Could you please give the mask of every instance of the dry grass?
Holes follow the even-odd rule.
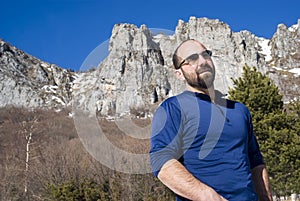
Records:
[[[115,145],[121,149],[129,152],[134,153],[141,154],[150,152],[149,151],[149,146],[150,144],[149,139],[139,139],[132,137],[129,135],[120,130],[114,121],[109,121],[105,119],[100,119],[99,122],[100,125],[107,138]],[[134,122],[135,124],[140,126],[143,127],[149,124],[149,120],[143,120],[135,119]],[[148,130],[150,136],[150,129],[149,131]]]
[[[78,182],[84,179],[89,179],[101,184],[107,185],[106,189],[109,195],[109,200],[174,200],[173,194],[167,189],[156,179],[150,173],[142,175],[127,174],[114,171],[106,167],[93,158],[85,149],[76,132],[73,119],[68,116],[69,111],[65,110],[60,112],[56,112],[49,110],[38,110],[30,111],[18,108],[2,108],[0,114],[0,200],[24,200],[26,196],[33,200],[39,197],[44,200],[50,199],[45,189],[45,185],[51,183],[56,185],[70,181],[74,181]],[[104,119],[99,119],[99,123],[107,138],[115,145],[124,150],[134,153],[148,153],[149,147],[149,139],[138,139],[130,136],[119,128],[115,122]],[[30,155],[28,177],[24,174],[26,150],[26,136],[28,132],[32,132],[32,141],[30,145]],[[138,127],[145,128],[151,123],[150,119],[133,119],[132,121]],[[27,177],[28,193],[24,195],[24,184]]]

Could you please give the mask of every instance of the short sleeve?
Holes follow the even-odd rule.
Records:
[[[253,125],[250,116],[249,131],[249,136],[248,149],[248,153],[250,164],[250,168],[252,169],[257,166],[263,164],[264,164],[263,157],[261,153],[257,139],[255,135],[254,134],[253,129]]]
[[[175,98],[173,99],[168,99],[159,106],[154,115],[152,122],[152,126],[150,144],[150,161],[152,169],[153,175],[157,176],[161,168],[168,160],[174,159],[178,159],[182,156],[181,147],[180,133],[181,119],[181,112],[179,107]]]

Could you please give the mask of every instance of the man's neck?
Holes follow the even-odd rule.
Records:
[[[212,102],[216,101],[215,100],[215,93],[214,86],[209,87],[211,88],[205,89],[200,89],[189,86],[191,85],[186,85],[186,90],[199,93],[205,94],[209,96]]]

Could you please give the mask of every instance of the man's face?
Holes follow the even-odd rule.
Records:
[[[212,60],[208,52],[204,46],[200,43],[196,41],[191,41],[184,42],[178,50],[177,55],[181,58],[181,62],[183,62],[181,66],[181,70],[184,77],[187,82],[191,87],[199,89],[206,89],[212,86],[215,78],[215,68]]]

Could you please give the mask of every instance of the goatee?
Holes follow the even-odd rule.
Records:
[[[182,70],[184,78],[191,87],[199,89],[207,89],[214,85],[213,84],[215,78],[215,74],[213,69],[212,68],[208,66],[203,66],[205,67],[198,68],[196,71],[197,76],[196,80],[194,77],[194,79],[184,71]],[[208,71],[211,74],[209,75],[205,75]]]

